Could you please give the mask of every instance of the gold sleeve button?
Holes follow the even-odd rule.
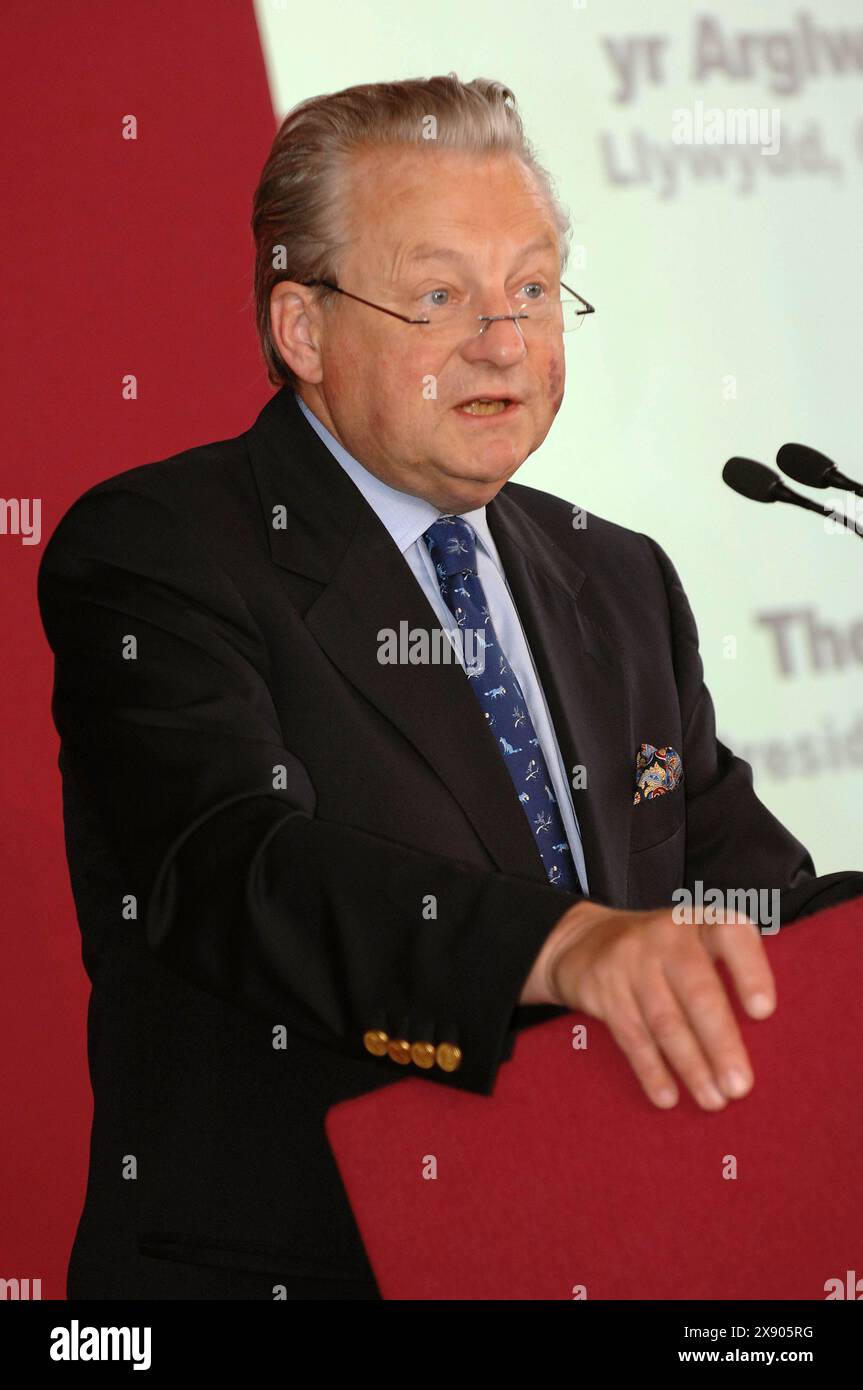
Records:
[[[429,1069],[433,1067],[435,1062],[435,1049],[434,1045],[426,1041],[416,1041],[411,1046],[410,1052],[412,1061],[418,1066],[423,1069]]]
[[[457,1045],[449,1043],[442,1043],[437,1046],[435,1055],[437,1064],[441,1069],[447,1072],[454,1072],[460,1064],[462,1057],[461,1049]]]
[[[382,1056],[386,1054],[388,1046],[389,1040],[387,1033],[381,1030],[369,1030],[364,1033],[363,1042],[366,1049],[375,1056]]]
[[[391,1059],[401,1065],[407,1065],[410,1061],[410,1045],[406,1039],[391,1039],[388,1044],[387,1049],[388,1054]]]

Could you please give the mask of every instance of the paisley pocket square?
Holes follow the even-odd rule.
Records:
[[[644,799],[652,799],[674,790],[683,779],[682,761],[680,755],[670,746],[656,746],[646,743],[642,743],[636,755],[636,789],[632,804],[637,804]]]

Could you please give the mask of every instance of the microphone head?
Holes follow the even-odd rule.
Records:
[[[777,474],[765,465],[754,460],[738,457],[727,460],[722,473],[723,481],[736,492],[752,500],[766,503],[775,502],[783,487]]]
[[[782,472],[799,483],[813,487],[825,488],[831,484],[835,466],[832,461],[818,451],[808,446],[796,443],[785,443],[777,452],[776,461]]]

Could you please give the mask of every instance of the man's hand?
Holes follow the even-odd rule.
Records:
[[[677,1072],[703,1109],[723,1109],[729,1097],[741,1097],[753,1087],[753,1071],[715,961],[724,960],[744,1007],[752,1018],[767,1018],[776,1008],[776,990],[759,929],[743,914],[726,914],[736,919],[720,924],[675,923],[671,909],[642,912],[618,911],[585,901],[566,914],[571,931],[562,930],[561,945],[547,963],[547,978],[556,1002],[604,1021],[628,1058],[649,1099],[664,1109],[677,1103],[678,1091],[667,1062]]]

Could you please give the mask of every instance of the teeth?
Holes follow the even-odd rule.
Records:
[[[499,413],[507,408],[507,402],[502,400],[489,401],[480,398],[460,407],[464,412],[479,415],[489,415]]]

